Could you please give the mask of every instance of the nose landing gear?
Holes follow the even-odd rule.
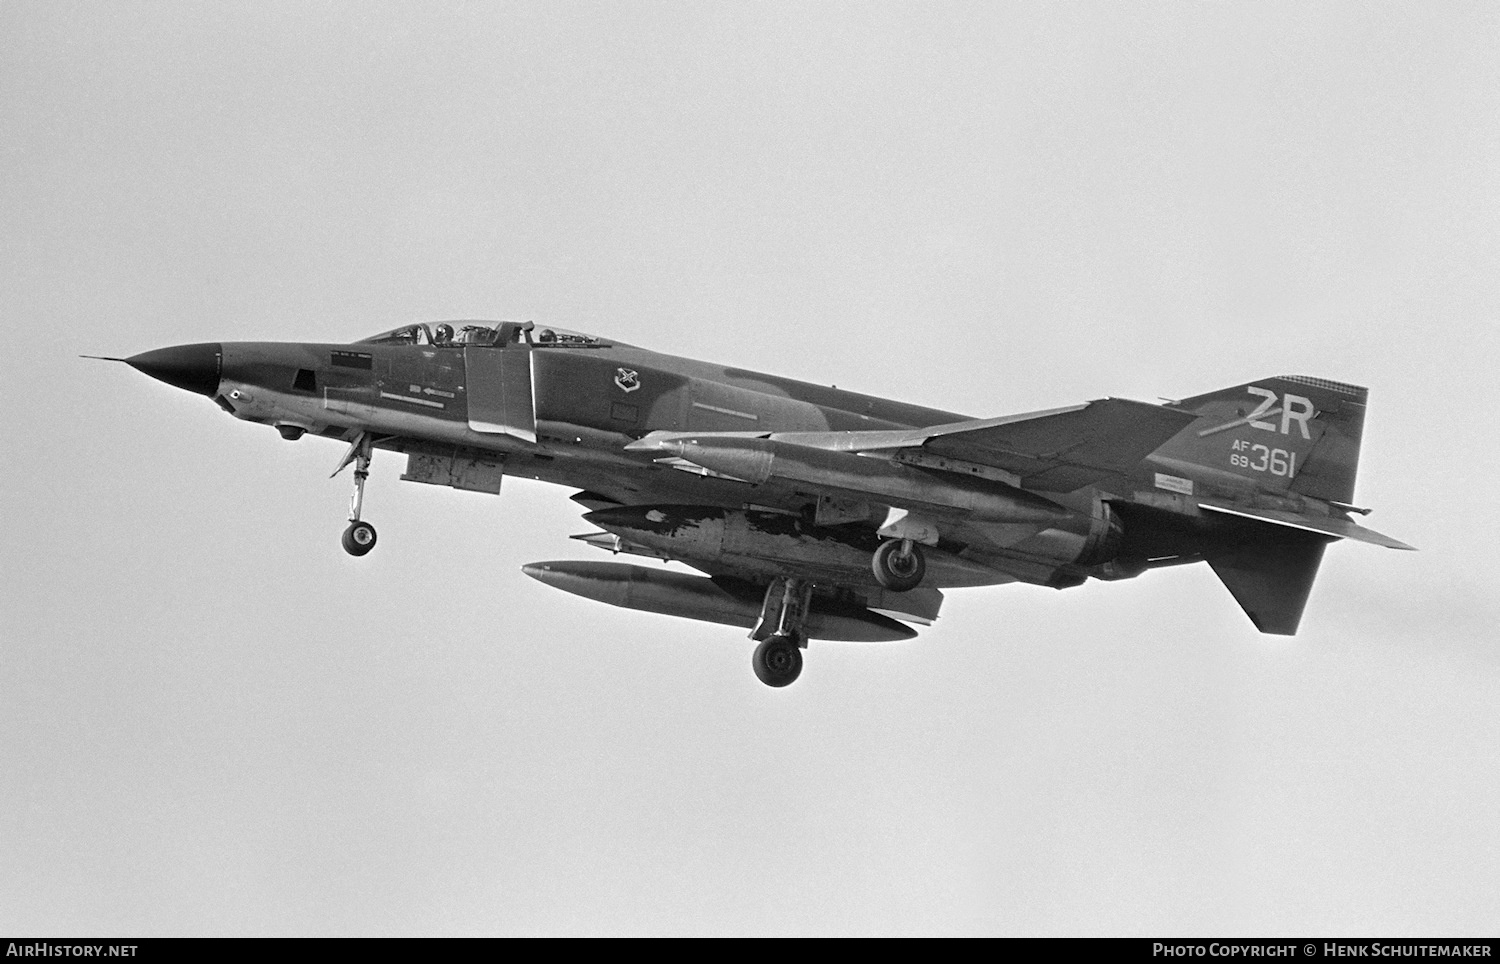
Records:
[[[335,476],[352,462],[355,466],[354,473],[354,491],[351,497],[349,523],[342,536],[341,543],[346,552],[356,557],[365,555],[374,548],[377,538],[376,529],[369,523],[361,520],[361,515],[365,483],[368,477],[371,460],[373,439],[368,433],[362,433],[356,437],[333,475]]]
[[[346,552],[354,556],[361,556],[369,552],[374,547],[377,537],[376,531],[370,523],[355,519],[345,530],[341,538],[341,543]]]

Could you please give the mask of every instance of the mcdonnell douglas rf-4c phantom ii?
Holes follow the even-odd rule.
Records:
[[[364,486],[376,448],[406,455],[405,480],[497,493],[506,474],[570,486],[597,531],[573,537],[610,552],[681,561],[704,575],[610,562],[551,561],[527,564],[522,571],[547,585],[617,606],[750,628],[755,674],[771,687],[796,680],[808,639],[883,641],[906,639],[938,616],[943,589],[1020,582],[1059,588],[1135,577],[1152,568],[1206,561],[1262,633],[1295,633],[1326,545],[1339,538],[1410,549],[1351,520],[1369,511],[1351,505],[1367,395],[1362,387],[1306,376],[1272,377],[1159,405],[1112,398],[1047,411],[980,419],[659,353],[606,339],[522,322],[453,322],[409,325],[350,344],[227,342],[168,347],[121,360],[163,382],[207,396],[236,418],[272,426],[290,441],[311,433],[348,444],[338,470],[354,465],[350,520],[342,545],[355,557],[373,549],[377,532],[362,516]]]

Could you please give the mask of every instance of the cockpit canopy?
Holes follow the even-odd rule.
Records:
[[[536,330],[533,322],[497,322],[460,320],[443,322],[411,324],[363,339],[360,343],[398,345],[414,345],[440,347],[500,347],[513,344],[526,344],[536,348],[558,347],[585,348],[607,347],[608,343],[596,337],[563,329],[548,327]]]

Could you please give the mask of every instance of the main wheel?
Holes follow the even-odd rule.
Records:
[[[912,543],[906,551],[902,552],[902,540],[891,539],[883,542],[872,556],[872,568],[876,579],[884,588],[897,592],[904,592],[916,588],[923,580],[925,573],[925,562],[919,545]]]
[[[803,661],[800,649],[795,638],[789,636],[773,635],[759,644],[755,651],[752,663],[756,676],[765,684],[772,687],[784,687],[795,681],[801,673]]]
[[[367,522],[357,521],[350,524],[343,533],[341,541],[345,551],[354,556],[362,556],[369,552],[376,545],[377,535],[373,526]]]

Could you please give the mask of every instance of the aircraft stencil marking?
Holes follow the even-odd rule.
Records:
[[[1154,483],[1157,488],[1180,494],[1193,495],[1193,484],[1192,480],[1155,472]]]
[[[1412,547],[1354,523],[1354,485],[1368,392],[1359,386],[1304,376],[1276,376],[1158,405],[1110,397],[1055,409],[983,419],[707,364],[549,326],[534,337],[532,322],[412,324],[350,344],[233,342],[173,346],[123,359],[144,374],[211,399],[234,418],[275,428],[283,438],[336,437],[348,445],[339,467],[355,466],[344,550],[361,557],[376,546],[375,528],[361,517],[365,485],[376,449],[406,456],[405,480],[499,495],[504,474],[571,486],[594,530],[575,538],[599,549],[686,564],[694,572],[575,560],[528,563],[522,572],[548,586],[614,606],[741,627],[756,642],[751,668],[763,683],[781,688],[799,677],[808,640],[893,641],[908,639],[938,618],[945,588],[1024,583],[1062,589],[1093,581],[1130,580],[1159,567],[1206,562],[1259,631],[1295,634],[1327,544],[1342,539],[1401,549]],[[623,393],[637,392],[648,377],[737,407],[687,401],[680,389],[622,404],[603,387],[606,377]],[[684,431],[697,409],[754,422],[737,430]],[[410,382],[427,374],[459,387],[457,393]],[[1255,442],[1254,432],[1276,432],[1280,446]]]

